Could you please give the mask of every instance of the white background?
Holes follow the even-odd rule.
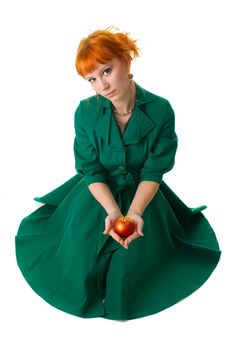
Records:
[[[160,349],[232,349],[233,343],[231,332],[233,306],[232,259],[232,154],[232,80],[232,18],[231,1],[187,1],[137,1],[103,0],[93,1],[7,0],[0,3],[0,81],[1,87],[0,100],[0,149],[1,153],[0,210],[0,269],[1,283],[0,287],[1,349],[92,349]],[[14,239],[21,219],[38,208],[39,204],[33,201],[33,197],[44,195],[75,175],[73,152],[73,116],[79,100],[93,94],[90,86],[77,75],[74,63],[78,42],[93,30],[106,28],[110,24],[130,33],[142,48],[141,57],[133,63],[132,70],[136,82],[143,87],[166,98],[171,102],[176,114],[176,126],[179,142],[175,168],[163,178],[190,208],[204,204],[209,207],[203,212],[211,223],[216,233],[223,253],[219,264],[209,280],[199,290],[178,304],[158,314],[126,322],[109,321],[100,318],[84,319],[72,316],[53,308],[34,293],[24,280],[16,264],[14,248]]]

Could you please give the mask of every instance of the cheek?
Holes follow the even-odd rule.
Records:
[[[127,77],[124,73],[120,72],[118,72],[117,74],[116,72],[115,78],[115,82],[116,82],[120,85],[126,85],[128,81]]]
[[[98,84],[95,84],[91,85],[92,89],[97,93],[99,92]]]

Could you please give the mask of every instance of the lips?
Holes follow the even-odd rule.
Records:
[[[105,97],[109,97],[114,94],[116,90],[113,90],[113,91],[106,95],[105,96]]]

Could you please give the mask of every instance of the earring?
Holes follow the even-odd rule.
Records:
[[[130,80],[132,80],[133,76],[133,74],[131,73],[128,75]]]

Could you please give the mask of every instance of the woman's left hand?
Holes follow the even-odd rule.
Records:
[[[142,231],[143,226],[144,222],[140,215],[137,213],[128,213],[126,216],[130,217],[133,221],[134,219],[135,227],[134,232],[129,236],[125,239],[123,244],[126,249],[128,249],[128,247],[131,242],[139,237],[145,236],[144,235]]]

